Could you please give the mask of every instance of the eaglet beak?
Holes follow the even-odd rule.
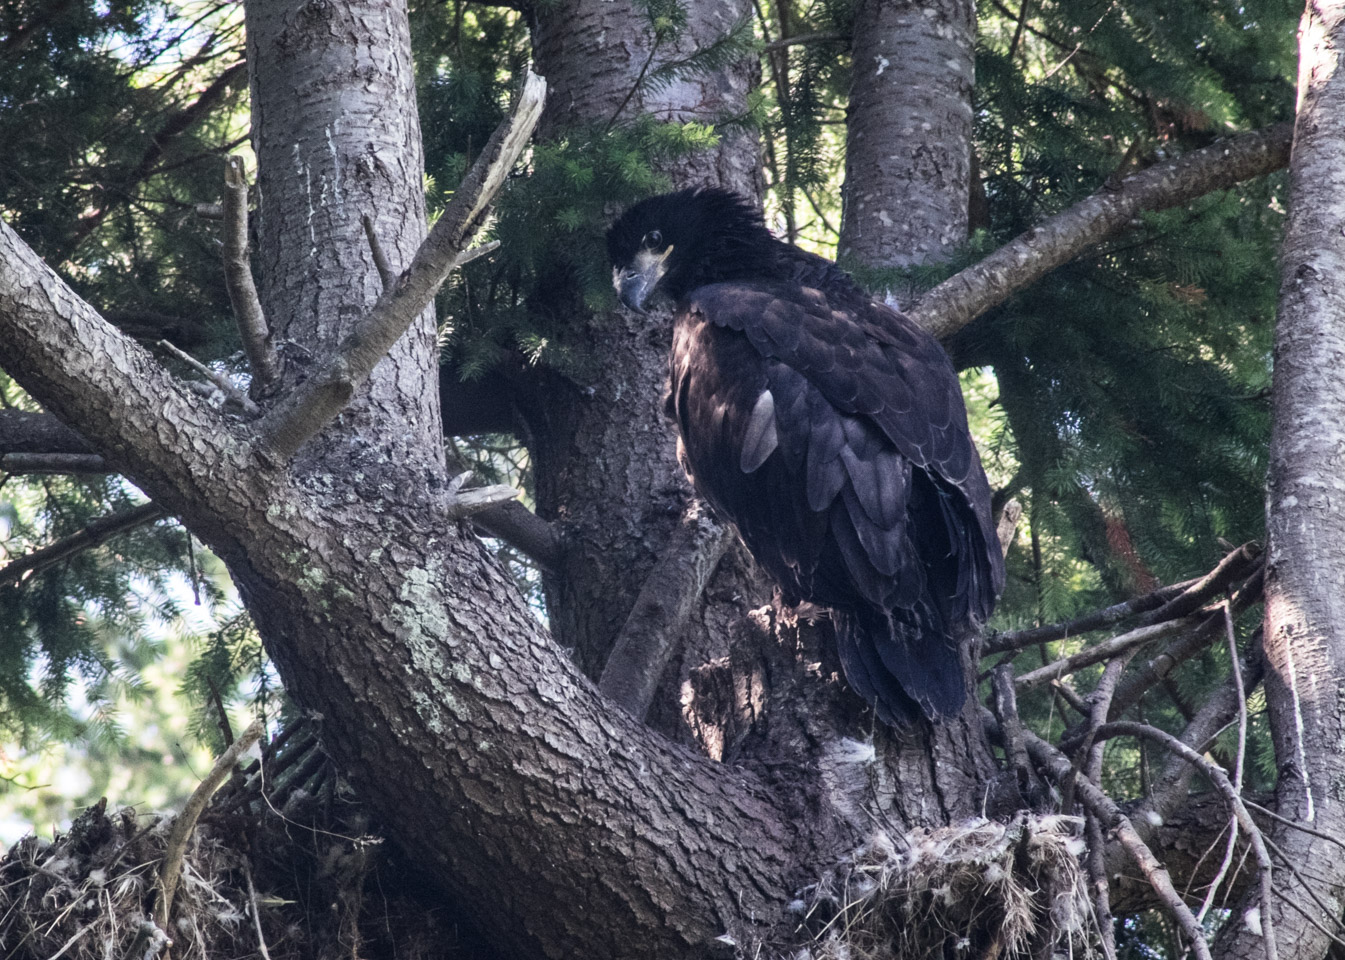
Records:
[[[670,245],[661,252],[643,249],[638,252],[629,267],[614,270],[613,283],[620,302],[638,313],[644,313],[643,305],[666,272],[666,262],[674,247]]]

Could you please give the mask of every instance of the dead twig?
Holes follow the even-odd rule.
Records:
[[[231,156],[226,160],[224,201],[222,207],[223,221],[224,273],[232,308],[252,375],[249,392],[252,399],[261,399],[273,389],[279,378],[278,364],[270,339],[270,334],[252,274],[248,254],[248,190],[242,157]]]
[[[82,551],[101,545],[116,535],[158,520],[166,515],[164,509],[152,501],[121,513],[102,518],[91,523],[81,531],[19,557],[0,569],[0,586],[22,584],[45,569]]]
[[[209,379],[228,400],[233,403],[249,416],[258,416],[262,411],[251,398],[231,382],[226,375],[211,368],[185,352],[169,341],[160,339],[157,345]]]
[[[1189,939],[1198,960],[1213,960],[1201,926],[1176,890],[1165,868],[1139,836],[1131,822],[1118,805],[1099,788],[1085,779],[1077,782],[1076,793],[1080,803],[1097,817],[1102,830],[1116,837],[1154,890],[1158,897]],[[1053,746],[1029,731],[1024,731],[1025,747],[1040,770],[1057,783],[1062,784],[1072,775],[1072,766],[1068,758]]]
[[[263,728],[261,721],[257,719],[242,733],[232,746],[219,757],[205,778],[192,793],[183,810],[175,820],[166,845],[163,862],[160,868],[158,896],[153,916],[159,928],[167,927],[182,865],[187,842],[199,817],[213,793],[223,782],[245,751],[260,738]]]

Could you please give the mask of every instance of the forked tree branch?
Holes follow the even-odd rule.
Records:
[[[1288,162],[1293,133],[1292,123],[1282,123],[1249,133],[1237,135],[1136,173],[1046,220],[978,262],[938,285],[905,312],[934,336],[945,339],[988,310],[1131,222],[1138,213],[1177,207],[1205,194],[1283,168]]]
[[[1241,829],[1249,838],[1260,872],[1261,922],[1267,960],[1278,960],[1272,924],[1272,892],[1273,886],[1271,858],[1258,825],[1253,820],[1238,791],[1224,770],[1172,735],[1150,725],[1127,721],[1114,721],[1102,725],[1095,733],[1099,739],[1121,736],[1141,737],[1159,744],[1202,772],[1226,798]]]
[[[1164,906],[1190,940],[1194,952],[1199,960],[1212,960],[1201,926],[1176,890],[1166,869],[1140,837],[1122,809],[1098,787],[1085,779],[1077,779],[1075,786],[1077,800],[1097,818],[1104,832],[1116,837],[1150,884]],[[1024,745],[1033,761],[1043,773],[1060,786],[1073,778],[1072,765],[1067,757],[1050,744],[1028,731],[1024,731]]]
[[[261,443],[273,460],[283,462],[342,411],[357,388],[426,306],[459,260],[470,238],[483,224],[488,207],[527,144],[541,113],[546,91],[546,81],[530,71],[512,116],[495,131],[482,153],[455,192],[454,197],[417,252],[413,262],[339,346],[334,357],[261,420]]]

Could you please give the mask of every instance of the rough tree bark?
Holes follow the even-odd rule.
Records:
[[[844,202],[839,253],[870,267],[904,267],[941,261],[967,237],[972,125],[971,96],[974,72],[975,8],[971,0],[864,0],[857,9],[852,45],[854,67],[847,126]]]
[[[1340,228],[1345,219],[1345,4],[1339,0],[1309,0],[1301,23],[1298,112],[1290,171],[1291,203],[1282,258],[1282,280],[1275,345],[1272,434],[1268,497],[1268,550],[1264,644],[1267,665],[1266,694],[1279,770],[1276,798],[1279,814],[1326,834],[1345,837],[1345,757],[1340,750],[1345,738],[1345,610],[1340,588],[1345,572],[1345,380],[1338,374],[1345,362],[1345,239]],[[1328,935],[1304,914],[1330,929],[1339,921],[1345,901],[1345,862],[1330,844],[1278,823],[1273,838],[1288,861],[1314,880],[1332,915],[1323,917],[1282,870],[1276,880],[1281,893],[1273,919],[1280,957],[1320,957],[1329,945]],[[1219,952],[1223,958],[1264,957],[1261,936],[1246,925],[1233,922]],[[1256,909],[1253,897],[1241,904],[1241,914]]]

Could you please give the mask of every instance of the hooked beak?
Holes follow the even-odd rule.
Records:
[[[637,253],[630,267],[614,269],[613,283],[620,302],[637,313],[645,313],[644,304],[666,272],[666,262],[674,247],[670,245],[663,251],[657,253],[651,250],[642,250]]]

